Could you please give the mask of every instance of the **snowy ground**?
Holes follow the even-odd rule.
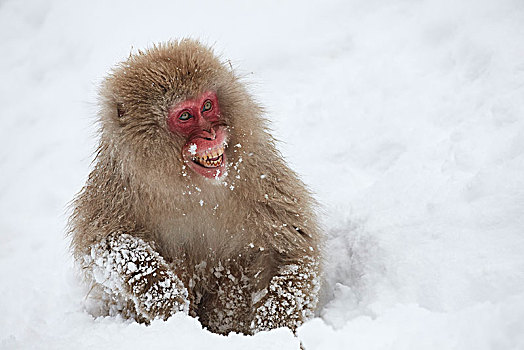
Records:
[[[343,1],[272,1],[250,2],[128,1],[112,2],[109,8],[106,1],[27,1],[0,0],[0,315],[0,348],[95,349],[172,348],[201,349],[298,349],[299,341],[285,328],[248,337],[239,335],[219,336],[203,330],[195,319],[180,315],[148,327],[113,318],[94,319],[82,309],[85,293],[76,279],[65,238],[66,204],[85,182],[96,141],[96,86],[110,67],[134,50],[162,40],[191,36],[212,44],[244,74],[254,94],[266,106],[285,157],[316,193],[323,206],[323,220],[329,236],[326,289],[320,316],[299,328],[299,338],[307,349],[524,349],[524,2],[519,0]]]

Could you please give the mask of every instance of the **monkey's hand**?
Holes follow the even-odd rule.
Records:
[[[319,275],[318,277],[319,263],[312,257],[305,256],[294,264],[285,265],[281,267],[276,275],[271,279],[268,287],[257,293],[253,296],[253,303],[255,307],[255,314],[252,323],[252,329],[255,333],[261,331],[282,327],[288,327],[294,331],[305,321],[313,317],[316,306],[318,302],[318,292],[320,288]]]
[[[165,320],[177,312],[188,312],[189,305],[188,298],[188,292],[180,279],[169,267],[165,261],[153,247],[142,239],[127,234],[113,233],[91,248],[90,254],[84,258],[83,264],[94,283],[98,284],[114,300],[119,300],[132,307],[134,306],[137,320],[148,322],[156,318],[160,318]]]

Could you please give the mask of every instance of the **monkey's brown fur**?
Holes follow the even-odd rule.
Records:
[[[130,56],[128,60],[118,65],[106,79],[101,87],[100,141],[93,169],[85,186],[76,198],[70,224],[74,256],[85,271],[87,279],[106,302],[120,302],[117,309],[123,314],[146,322],[157,317],[167,318],[173,313],[184,309],[186,294],[174,289],[186,289],[190,313],[212,331],[222,333],[233,331],[249,334],[261,330],[284,326],[294,329],[313,313],[317,297],[321,237],[310,193],[281,157],[270,134],[261,108],[254,102],[237,76],[206,47],[193,40],[163,43]],[[181,150],[186,141],[168,130],[167,110],[177,103],[211,90],[216,91],[223,121],[229,133],[227,154],[228,174],[219,180],[207,179],[184,167]],[[97,276],[101,270],[117,279],[118,288]],[[138,245],[146,258],[129,258],[126,252],[136,250]],[[168,290],[163,294],[150,293],[158,288]]]

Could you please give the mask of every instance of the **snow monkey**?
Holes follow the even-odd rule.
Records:
[[[263,110],[251,97],[237,75],[208,48],[196,41],[187,39],[160,44],[134,54],[114,68],[102,84],[100,91],[100,140],[92,170],[85,185],[73,203],[73,212],[69,222],[74,256],[91,288],[88,296],[97,300],[103,315],[121,315],[147,324],[155,318],[166,319],[179,311],[198,318],[204,327],[215,333],[240,332],[246,334],[287,326],[293,330],[314,314],[319,287],[321,236],[315,212],[315,203],[309,191],[280,155],[270,134]]]

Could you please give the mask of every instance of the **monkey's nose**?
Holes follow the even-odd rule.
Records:
[[[210,131],[203,130],[203,135],[205,139],[210,140],[215,140],[216,138],[216,133],[214,129],[215,128],[210,128]]]

